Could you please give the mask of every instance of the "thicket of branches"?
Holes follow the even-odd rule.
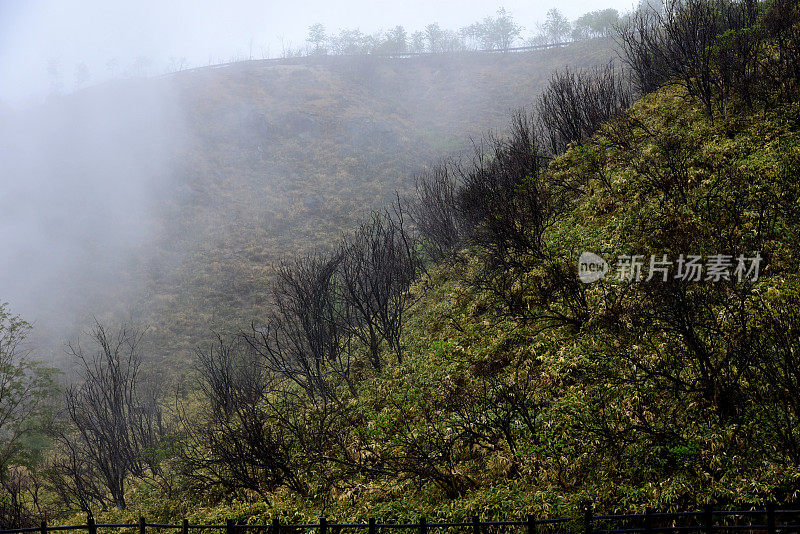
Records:
[[[546,171],[551,161],[571,145],[584,143],[606,122],[622,115],[633,101],[632,91],[623,71],[610,64],[602,68],[574,72],[567,70],[555,74],[530,112],[518,112],[513,118],[506,138],[489,136],[476,145],[472,161],[468,164],[442,163],[417,178],[417,192],[409,208],[423,250],[429,259],[455,258],[462,247],[478,247],[485,268],[473,281],[477,287],[492,293],[502,305],[496,312],[545,328],[556,325],[579,327],[586,315],[583,285],[578,282],[572,267],[554,259],[543,237],[546,231],[561,220],[584,190],[584,183],[557,180]],[[541,275],[534,277],[530,273],[538,270]]]
[[[302,479],[297,447],[287,430],[290,426],[291,406],[283,405],[283,409],[278,409],[282,400],[278,393],[287,389],[281,387],[280,378],[286,379],[287,375],[272,371],[269,365],[241,336],[226,338],[219,336],[217,345],[198,351],[199,383],[204,408],[201,418],[181,414],[187,440],[181,454],[181,470],[190,479],[201,484],[217,484],[230,493],[244,489],[259,493],[264,500],[279,487],[285,486],[301,494],[305,492],[306,484]]]
[[[185,475],[192,480],[217,482],[231,490],[248,489],[266,496],[282,485],[304,495],[314,480],[329,490],[333,473],[331,465],[350,472],[370,472],[375,468],[363,460],[347,439],[357,427],[348,400],[358,395],[356,383],[364,365],[381,370],[387,353],[402,361],[401,337],[404,312],[410,304],[407,290],[419,272],[419,260],[413,239],[405,226],[403,210],[399,205],[393,213],[377,213],[330,253],[281,263],[273,290],[275,307],[267,321],[230,340],[219,339],[218,347],[199,352],[202,397],[210,409],[195,425],[186,417],[186,428],[198,428],[190,433],[192,444],[184,455]]]
[[[772,105],[776,97],[785,103],[793,99],[798,87],[798,62],[800,55],[797,24],[798,4],[790,0],[763,2],[756,0],[670,0],[663,11],[646,9],[636,11],[627,23],[620,25],[618,36],[624,59],[633,74],[635,85],[642,95],[666,85],[676,83],[685,87],[688,93],[702,103],[709,117],[713,117],[716,111],[727,117],[729,106],[735,101],[751,107],[757,103]]]
[[[263,358],[271,372],[276,373],[293,381],[312,398],[332,399],[336,397],[338,384],[342,381],[352,388],[350,376],[351,360],[351,335],[344,322],[339,298],[336,275],[342,261],[342,255],[338,253],[328,257],[318,256],[298,259],[281,265],[277,269],[278,279],[273,288],[274,305],[275,309],[264,325],[253,328],[252,332],[245,335],[245,339]]]
[[[626,75],[610,64],[603,68],[580,72],[573,72],[568,69],[555,74],[548,86],[539,98],[537,108],[543,136],[549,150],[555,155],[567,150],[569,143],[582,143],[595,133],[602,124],[617,116],[633,103],[633,96]]]
[[[505,305],[503,313],[540,325],[579,322],[576,311],[547,306],[553,293],[569,295],[574,309],[580,308],[580,286],[566,269],[531,295],[522,280],[531,266],[551,258],[542,236],[568,208],[577,191],[575,186],[552,182],[545,171],[553,156],[572,142],[583,142],[605,120],[623,111],[631,97],[611,66],[604,69],[555,76],[536,113],[516,113],[508,137],[489,136],[477,146],[471,162],[443,164],[418,177],[416,197],[398,202],[392,212],[376,213],[331,252],[284,262],[278,267],[271,316],[234,339],[220,340],[218,347],[199,353],[202,397],[210,409],[195,426],[184,462],[186,476],[199,482],[214,481],[233,491],[250,489],[265,497],[281,485],[305,494],[314,480],[323,487],[347,484],[348,475],[391,475],[399,479],[430,480],[453,498],[474,485],[468,478],[454,474],[454,465],[465,457],[465,440],[482,449],[500,437],[513,447],[519,437],[513,426],[518,417],[534,426],[531,412],[537,409],[524,398],[525,384],[503,385],[488,375],[486,387],[469,402],[452,398],[461,415],[457,429],[441,427],[436,406],[420,406],[432,433],[419,436],[408,421],[396,421],[385,442],[363,430],[364,418],[353,412],[349,400],[358,395],[358,382],[370,367],[377,373],[389,363],[403,363],[402,319],[410,304],[409,287],[430,262],[456,258],[464,245],[482,249],[486,267],[475,284],[496,294]],[[469,417],[487,409],[499,426],[480,424]],[[542,133],[560,127],[557,147]],[[566,106],[555,103],[558,91],[570,92]],[[530,371],[525,361],[517,363],[524,378]]]

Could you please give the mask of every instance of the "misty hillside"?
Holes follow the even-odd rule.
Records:
[[[509,111],[529,104],[556,68],[601,65],[614,58],[611,41],[595,40],[546,51],[502,54],[466,53],[399,59],[368,57],[332,57],[246,62],[220,67],[202,68],[153,79],[112,82],[62,97],[52,97],[45,106],[4,122],[7,152],[0,155],[17,185],[0,199],[5,214],[23,213],[0,237],[4,250],[0,292],[16,311],[37,324],[35,334],[51,352],[50,360],[60,361],[63,344],[91,325],[93,316],[150,325],[157,357],[177,363],[192,358],[193,349],[213,331],[242,328],[264,315],[274,261],[328,246],[372,209],[383,209],[399,193],[413,187],[413,175],[433,161],[468,148],[470,137],[505,125]]]
[[[118,81],[59,98],[3,121],[0,161],[11,179],[2,199],[0,294],[12,302],[0,305],[0,523],[21,528],[8,533],[72,529],[118,532],[205,529],[333,532],[401,528],[482,531],[480,519],[500,519],[486,533],[524,524],[529,533],[795,531],[800,499],[800,65],[800,4],[792,0],[682,0],[671,4],[643,3],[616,26],[615,44],[598,40],[535,53],[426,55],[407,59],[323,57],[232,64],[150,79]],[[50,362],[33,361],[49,346]],[[634,521],[619,513],[646,510]]]
[[[710,506],[703,532],[756,527],[725,520],[726,510],[751,510],[771,502],[794,511],[800,498],[800,397],[798,383],[800,207],[800,5],[780,1],[757,5],[693,0],[648,26],[652,11],[634,15],[634,31],[622,35],[629,72],[608,68],[554,74],[529,113],[510,114],[508,130],[475,146],[472,158],[425,169],[406,206],[413,230],[398,215],[369,218],[341,247],[301,258],[280,269],[272,287],[274,308],[252,331],[231,329],[198,349],[193,379],[177,394],[137,395],[126,405],[136,413],[119,447],[137,460],[126,464],[92,440],[113,424],[94,420],[110,404],[93,392],[114,387],[115,369],[138,369],[135,358],[121,367],[114,353],[87,361],[84,383],[66,393],[72,427],[54,439],[68,450],[55,452],[45,474],[59,500],[85,512],[101,509],[103,523],[132,523],[144,514],[155,525],[187,518],[188,524],[307,524],[322,517],[363,526],[369,517],[406,524],[414,517],[447,520],[578,517],[590,507],[604,515],[652,507],[665,512]],[[246,269],[223,290],[202,276],[224,262],[224,254],[247,256],[255,248],[218,215],[218,243],[178,265],[177,273],[190,273],[181,283],[208,284],[195,304],[183,305],[180,285],[170,318],[192,328],[190,313],[224,309],[214,299],[236,301]],[[320,214],[317,202],[358,212],[361,206],[338,199],[341,191],[310,182],[303,192],[322,199],[281,197],[278,211],[307,242],[278,235],[272,248],[309,251],[334,233],[333,213],[345,222],[353,215],[333,209]],[[704,42],[715,38],[713,49],[674,46],[699,26]],[[619,528],[628,531],[693,529],[660,512],[661,528]],[[108,464],[130,466],[123,477],[105,476]],[[557,524],[568,533],[593,530],[587,525]],[[95,328],[95,341],[107,343],[107,330]],[[344,183],[372,185],[371,174]],[[242,209],[256,205],[240,195]],[[91,366],[109,371],[98,379]],[[154,380],[140,382],[148,393]]]

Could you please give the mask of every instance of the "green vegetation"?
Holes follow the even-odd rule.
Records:
[[[30,360],[25,341],[31,326],[19,317],[11,314],[4,303],[0,303],[0,469],[2,473],[0,477],[0,523],[7,524],[32,521],[31,501],[38,498],[39,488],[30,487],[31,472],[40,466],[49,444],[46,430],[54,408],[50,402],[56,391],[51,371]]]
[[[128,520],[140,512],[164,519],[187,515],[193,521],[218,522],[227,517],[259,523],[277,516],[287,520],[313,520],[324,513],[333,518],[409,518],[423,513],[433,517],[502,517],[527,510],[542,515],[575,514],[586,498],[603,510],[686,509],[707,503],[726,504],[795,500],[800,467],[792,458],[796,451],[785,392],[793,370],[772,359],[779,350],[773,328],[786,332],[786,343],[794,344],[797,293],[798,221],[789,213],[775,214],[774,234],[759,237],[758,199],[774,194],[796,210],[797,173],[800,168],[800,127],[797,103],[766,112],[741,113],[732,121],[709,122],[699,106],[687,106],[684,92],[672,88],[647,97],[632,108],[625,120],[642,121],[629,148],[618,144],[610,124],[584,146],[572,149],[552,164],[550,173],[585,185],[570,214],[546,233],[547,254],[572,274],[579,251],[594,250],[609,259],[624,254],[730,251],[730,239],[760,239],[746,248],[772,258],[759,281],[751,285],[702,283],[682,286],[695,304],[712,310],[680,309],[683,313],[709,313],[697,319],[715,377],[713,394],[701,384],[702,360],[685,345],[660,283],[636,284],[611,278],[586,288],[586,315],[580,327],[563,326],[544,329],[525,320],[509,318],[504,303],[490,290],[475,288],[484,271],[479,252],[467,252],[455,265],[439,267],[413,287],[415,299],[403,336],[405,361],[361,380],[352,410],[363,421],[350,438],[367,440],[373,454],[391,456],[397,449],[415,452],[440,479],[399,476],[358,476],[341,480],[328,498],[312,493],[304,498],[282,489],[263,501],[242,496],[230,504],[208,506],[219,498],[215,488],[168,504],[153,487],[139,494]],[[683,139],[687,174],[693,180],[679,196],[658,192],[640,168],[666,172],[661,143]],[[552,269],[542,266],[526,272],[522,283],[537,287]],[[763,360],[739,362],[743,341],[759,345],[769,336],[769,343],[746,356]],[[448,484],[462,484],[448,499]]]

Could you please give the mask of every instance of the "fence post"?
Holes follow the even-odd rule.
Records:
[[[705,534],[712,534],[714,525],[713,514],[713,506],[709,505],[705,507],[704,512]]]
[[[327,534],[327,528],[328,526],[326,517],[322,516],[319,521],[319,534]]]
[[[87,516],[87,529],[89,534],[97,534],[97,530],[95,522],[93,515],[92,516],[90,512]]]
[[[189,525],[188,520],[187,518],[183,518],[182,523],[182,534],[188,534],[189,530]]]
[[[146,530],[146,522],[144,517],[140,515],[138,525],[138,530],[139,534],[145,534]]]
[[[427,517],[423,516],[419,518],[419,534],[427,534],[427,523],[426,518]]]
[[[767,506],[767,528],[768,534],[776,534],[776,526],[775,507],[774,503],[770,502]]]
[[[46,519],[42,521],[40,527],[40,533],[43,534],[47,534],[47,523]]]
[[[584,514],[584,534],[592,534],[593,530],[592,524],[593,516],[592,505],[590,502],[585,505]]]
[[[234,520],[232,519],[227,519],[226,521],[226,525],[225,530],[226,534],[234,534],[235,532]]]
[[[533,514],[528,514],[527,519],[527,534],[536,534],[537,527],[536,524],[535,518]]]
[[[278,518],[274,518],[272,522],[272,534],[280,534],[280,525],[279,520]]]
[[[473,534],[481,534],[481,524],[478,516],[473,516],[472,520],[473,528]]]
[[[653,531],[653,527],[652,516],[653,510],[651,507],[647,507],[645,511],[644,520],[644,531],[649,534]]]
[[[376,534],[377,529],[376,526],[376,522],[375,518],[370,517],[368,521],[369,525],[368,530],[368,534]]]

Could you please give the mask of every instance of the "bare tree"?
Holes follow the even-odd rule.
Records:
[[[790,102],[797,98],[797,94],[800,90],[800,23],[800,6],[792,0],[776,0],[764,14],[763,24],[767,38],[771,39],[775,46],[775,53],[771,61],[765,61],[766,65],[761,68],[762,75],[769,87],[778,87],[780,96],[785,102]]]
[[[108,503],[107,497],[108,493],[102,482],[97,476],[94,466],[86,460],[91,457],[88,445],[75,440],[72,434],[62,427],[53,431],[59,450],[47,462],[44,467],[49,489],[56,495],[62,504],[69,508],[76,507],[89,513],[95,505],[105,509]]]
[[[69,479],[78,493],[84,493],[79,499],[84,507],[94,500],[99,500],[101,505],[109,502],[121,509],[125,509],[125,483],[130,476],[143,476],[152,462],[148,459],[164,434],[159,403],[156,397],[144,394],[140,371],[142,360],[141,347],[143,332],[123,325],[113,334],[98,322],[89,334],[95,349],[87,352],[80,344],[69,345],[69,352],[78,364],[81,382],[68,388],[65,394],[65,417],[70,425],[58,433],[57,438],[65,455],[56,470],[62,477]]]
[[[409,203],[408,213],[415,230],[421,238],[420,244],[427,259],[435,261],[452,256],[463,243],[465,235],[464,223],[458,212],[457,199],[458,185],[455,172],[445,163],[441,163],[416,177],[416,193]]]
[[[490,136],[480,145],[476,146],[474,159],[470,165],[458,170],[463,186],[459,189],[457,199],[459,212],[469,228],[470,240],[488,251],[489,262],[504,269],[510,259],[531,254],[539,256],[542,249],[541,237],[544,231],[554,220],[553,207],[550,202],[553,198],[541,178],[550,160],[543,148],[535,126],[535,119],[520,111],[513,117],[510,134],[507,139]]]
[[[0,526],[7,529],[33,527],[45,516],[42,500],[44,489],[43,480],[35,470],[24,466],[16,465],[8,468],[0,477]]]
[[[273,288],[275,309],[264,327],[253,326],[252,332],[243,335],[248,343],[265,359],[267,366],[271,371],[291,380],[301,387],[310,397],[335,398],[338,384],[345,383],[354,394],[354,387],[350,377],[350,338],[348,330],[341,325],[341,312],[337,308],[336,285],[336,274],[341,258],[340,254],[330,256],[312,256],[281,264],[277,273],[278,278]]]
[[[583,190],[581,183],[556,180],[544,172],[551,159],[538,136],[535,118],[519,112],[514,118],[508,139],[489,137],[482,145],[478,145],[472,166],[460,169],[463,184],[458,193],[459,211],[467,226],[469,242],[483,250],[484,269],[471,280],[478,287],[494,295],[498,314],[544,327],[555,326],[579,326],[586,317],[585,290],[567,263],[551,254],[545,240],[545,232],[560,219]]]
[[[404,226],[404,214],[398,203],[397,216],[375,213],[370,221],[361,225],[351,240],[346,240],[342,246],[341,261],[338,271],[346,326],[367,350],[370,363],[377,369],[381,368],[381,345],[385,341],[390,349],[397,355],[398,361],[402,361],[401,335],[403,314],[408,305],[405,293],[418,272],[418,260],[409,235]]]
[[[623,51],[622,56],[633,75],[633,79],[637,90],[641,94],[647,94],[661,87],[673,74],[670,65],[664,52],[666,36],[662,29],[660,16],[657,11],[646,9],[639,9],[620,26],[617,31],[617,37],[620,47]]]
[[[749,104],[751,86],[757,81],[758,36],[757,29],[758,11],[755,0],[736,2],[726,0],[669,0],[663,10],[639,9],[618,32],[624,59],[633,72],[637,88],[642,93],[651,92],[668,83],[677,83],[686,88],[687,92],[702,103],[709,117],[713,117],[715,97],[719,95],[725,113],[730,91],[736,90]]]
[[[612,63],[602,68],[575,72],[568,69],[554,74],[548,85],[539,98],[537,104],[538,115],[544,137],[549,142],[551,153],[558,154],[565,151],[570,143],[581,143],[587,140],[602,124],[620,114],[633,103],[632,91],[623,76],[614,67]]]
[[[221,484],[230,490],[249,489],[266,497],[280,486],[285,486],[301,494],[306,490],[295,459],[303,459],[295,453],[292,443],[292,434],[286,431],[286,422],[291,410],[274,409],[282,391],[281,378],[268,369],[263,359],[241,336],[226,338],[219,336],[216,345],[197,352],[200,375],[199,387],[207,408],[194,418],[182,413],[188,444],[183,449],[182,459],[185,474],[190,478],[206,483]]]

